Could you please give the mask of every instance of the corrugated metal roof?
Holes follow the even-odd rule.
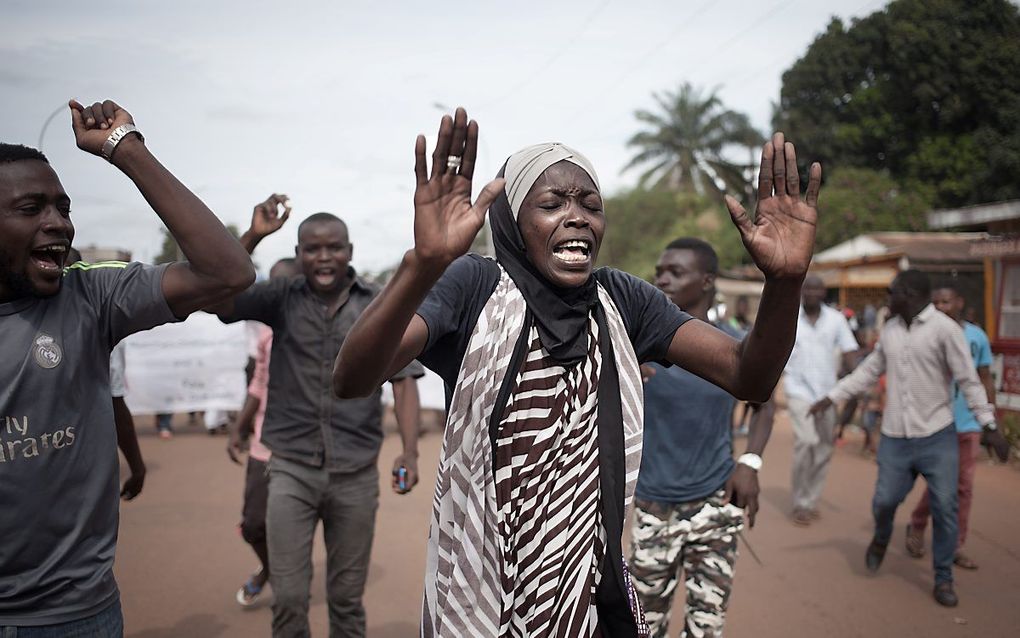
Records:
[[[843,262],[865,258],[893,255],[905,255],[910,261],[935,262],[969,262],[982,260],[972,254],[971,243],[989,238],[985,232],[966,232],[960,233],[938,232],[877,232],[861,235],[816,254],[814,258],[815,263]]]

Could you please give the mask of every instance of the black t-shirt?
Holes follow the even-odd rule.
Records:
[[[446,385],[448,403],[477,320],[499,281],[500,270],[495,261],[470,253],[453,262],[432,289],[417,311],[428,326],[429,334],[426,346],[418,360],[441,377]],[[675,331],[691,318],[668,299],[660,290],[633,275],[609,268],[602,268],[594,272],[597,281],[606,289],[619,311],[639,362],[664,361]]]

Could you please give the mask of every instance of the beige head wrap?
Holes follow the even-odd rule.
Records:
[[[543,143],[527,147],[515,153],[507,160],[504,175],[506,180],[505,191],[515,220],[525,198],[534,184],[546,169],[560,161],[568,161],[580,167],[590,176],[596,187],[600,189],[598,178],[590,161],[578,151],[559,143]]]

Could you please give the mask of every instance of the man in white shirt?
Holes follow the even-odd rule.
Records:
[[[792,473],[793,522],[804,527],[819,516],[817,506],[833,451],[836,411],[831,407],[814,415],[808,413],[812,405],[827,394],[837,383],[837,352],[842,353],[846,368],[858,345],[844,316],[823,303],[826,291],[821,278],[812,275],[806,278],[802,287],[802,304],[799,317],[795,345],[784,372],[784,389],[794,430],[794,451]]]
[[[894,512],[913,487],[916,476],[921,473],[927,481],[933,525],[934,598],[942,606],[953,607],[959,603],[953,585],[952,567],[958,532],[957,509],[958,451],[949,381],[955,379],[968,404],[985,433],[985,442],[994,447],[1001,460],[1007,457],[1009,445],[995,425],[994,410],[977,375],[963,331],[957,323],[930,304],[931,289],[927,275],[914,269],[900,272],[889,289],[890,320],[885,323],[875,349],[856,369],[810,409],[815,413],[830,409],[833,403],[861,394],[873,385],[884,372],[887,376],[887,396],[878,455],[879,474],[872,505],[876,531],[866,553],[866,566],[873,574],[880,566],[893,531]]]

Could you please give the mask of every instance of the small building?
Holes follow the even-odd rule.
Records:
[[[982,232],[984,236],[971,242],[969,247],[970,255],[984,262],[984,294],[981,301],[984,311],[985,329],[989,336],[996,361],[994,370],[998,391],[997,406],[1020,412],[1020,199],[961,208],[933,211],[928,214],[929,227],[937,229],[959,229]]]
[[[851,308],[859,314],[868,304],[877,309],[886,304],[888,287],[898,272],[912,268],[928,273],[934,282],[950,278],[958,283],[978,323],[984,323],[984,259],[971,253],[972,243],[989,238],[985,232],[875,232],[858,236],[816,254],[811,267],[811,273],[820,276],[828,289],[834,291],[833,301],[843,308]]]
[[[106,261],[122,261],[126,262],[131,261],[132,254],[130,251],[117,248],[101,247],[92,244],[84,247],[75,246],[77,247],[82,256],[82,260],[88,263],[94,263]]]

